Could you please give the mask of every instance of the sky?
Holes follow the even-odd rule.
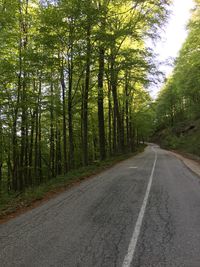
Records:
[[[178,53],[182,46],[187,36],[186,26],[190,18],[191,14],[191,10],[194,6],[193,0],[174,0],[171,8],[172,12],[168,22],[162,31],[161,35],[161,39],[157,40],[156,45],[150,44],[151,47],[158,56],[157,60],[160,62],[172,62],[178,55]],[[173,67],[165,64],[161,64],[159,68],[160,71],[164,72],[166,77],[172,73]],[[157,85],[151,86],[150,90],[151,92],[151,96],[155,98],[158,92],[162,88],[162,83]]]

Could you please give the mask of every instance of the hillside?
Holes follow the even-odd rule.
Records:
[[[180,152],[192,154],[198,157],[200,157],[200,119],[199,119],[195,121],[190,121],[180,122],[175,125],[175,126],[167,128],[157,131],[154,137],[154,142],[158,143],[164,148],[176,150],[180,151]]]
[[[200,58],[199,54],[200,48],[200,1],[196,1],[196,5],[192,13],[191,19],[187,27],[188,31],[188,36],[180,51],[178,56],[175,61],[173,73],[166,79],[166,82],[160,92],[156,101],[156,130],[154,139],[161,144],[161,146],[166,148],[175,149],[200,156],[200,80],[199,72],[200,66]]]

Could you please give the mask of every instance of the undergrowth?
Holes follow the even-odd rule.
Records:
[[[19,210],[30,206],[34,203],[38,201],[38,202],[53,195],[63,191],[70,187],[74,184],[77,183],[110,167],[121,161],[122,161],[143,151],[146,145],[140,145],[135,153],[132,153],[120,155],[110,158],[104,161],[97,161],[90,165],[69,171],[66,175],[58,176],[55,178],[49,180],[41,185],[26,189],[24,192],[14,192],[0,193],[0,219],[7,215],[11,214]]]

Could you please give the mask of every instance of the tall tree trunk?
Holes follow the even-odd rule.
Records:
[[[13,163],[12,172],[12,188],[14,191],[18,190],[18,155],[19,157],[18,149],[17,132],[17,120],[18,116],[19,96],[20,86],[18,82],[18,94],[17,101],[14,113],[14,116],[12,130],[12,159]],[[11,165],[8,166],[11,167]]]
[[[20,178],[19,177],[19,156],[17,134],[18,115],[19,111],[21,98],[22,84],[22,60],[23,40],[23,30],[22,9],[21,2],[19,2],[19,37],[18,54],[18,58],[19,68],[18,77],[17,94],[17,98],[14,113],[13,123],[12,130],[12,150],[13,148],[12,155],[13,166],[12,171],[12,189],[16,191],[16,190],[20,189],[19,183],[18,179],[22,179]]]
[[[12,166],[11,161],[11,154],[10,150],[11,152],[10,146],[7,152],[8,157],[7,160],[7,189],[8,193],[11,189],[13,189],[11,181],[12,172],[11,174],[12,167],[11,164]]]
[[[28,152],[27,144],[28,140],[27,133],[28,135],[27,124],[27,96],[26,89],[27,85],[26,84],[27,74],[25,70],[21,70],[23,74],[22,87],[21,100],[20,98],[21,108],[21,141],[20,162],[19,183],[19,190],[23,190],[26,185],[27,173],[27,163],[28,165],[27,158],[27,150]],[[19,4],[20,24],[21,39],[20,43],[21,49],[20,47],[21,52],[26,50],[28,42],[28,25],[27,21],[28,11],[28,0],[26,0],[24,4],[22,3]],[[23,57],[24,64],[26,63],[26,59],[27,58]],[[23,15],[23,11],[24,9],[24,13]]]
[[[67,134],[66,117],[66,99],[65,95],[66,89],[64,77],[64,69],[63,60],[62,58],[61,69],[61,78],[62,96],[62,108],[63,126],[63,170],[64,174],[66,174],[68,170],[67,152]]]
[[[128,79],[127,74],[126,72],[125,79],[125,113],[126,129],[126,145],[127,149],[130,149],[130,143],[129,128],[129,99],[128,84]]]
[[[88,165],[88,97],[90,82],[90,73],[91,55],[91,28],[90,21],[88,18],[88,22],[86,36],[87,43],[86,54],[86,65],[85,84],[83,94],[83,163],[84,165]]]
[[[112,55],[111,56],[111,63],[110,70],[111,74],[110,81],[111,88],[113,99],[113,106],[114,104],[113,111],[113,143],[113,152],[116,153],[117,151],[117,112],[118,104],[116,96],[116,84],[115,86],[116,80],[115,76],[114,63],[114,59]],[[114,90],[114,94],[113,92]]]
[[[109,156],[113,155],[112,154],[112,110],[111,95],[111,88],[109,80],[108,82],[108,132],[109,148]]]
[[[35,159],[34,166],[35,182],[36,184],[40,184],[42,180],[42,172],[41,153],[41,89],[42,85],[41,81],[41,77],[39,77],[39,87],[37,99],[37,103],[35,115],[35,145],[34,143],[35,149],[35,153],[34,157]]]
[[[56,175],[60,175],[62,172],[62,159],[61,144],[61,135],[58,122],[57,120],[56,129]]]
[[[25,93],[26,89],[25,81],[23,80],[21,100],[22,111],[21,116],[21,143],[20,160],[20,164],[19,181],[19,190],[23,190],[23,189],[25,185],[25,167],[26,169],[25,163],[25,159],[26,141],[26,121],[27,117],[26,110],[26,101],[27,101]],[[24,78],[25,80],[25,77]]]
[[[101,160],[104,160],[106,157],[105,138],[105,134],[104,117],[104,112],[103,97],[104,99],[103,90],[103,86],[104,68],[104,56],[105,52],[104,48],[100,46],[99,51],[99,64],[98,83],[98,120],[99,138],[100,157]]]
[[[122,152],[123,148],[123,138],[122,125],[121,118],[119,110],[119,106],[117,92],[117,80],[118,72],[115,68],[115,59],[114,55],[111,54],[111,70],[110,68],[111,74],[111,84],[113,100],[114,107],[113,126],[113,146],[114,152],[117,152],[117,150],[121,152]],[[117,135],[118,132],[118,137]],[[118,145],[117,143],[118,140]]]
[[[130,114],[129,119],[129,129],[130,139],[130,143],[131,151],[134,152],[135,148],[135,129],[132,116],[131,114],[132,114],[131,110],[129,113]]]
[[[51,82],[51,96],[50,113],[50,165],[50,178],[54,177],[55,175],[55,153],[54,136],[54,109],[53,100],[54,96],[53,91],[53,82]]]
[[[42,113],[41,115],[41,105],[40,103],[39,110],[38,127],[38,171],[39,177],[38,175],[39,181],[39,183],[41,183],[43,179],[42,164],[42,152],[41,148],[42,138],[42,132],[41,117]],[[41,93],[41,84],[40,86],[40,95]]]
[[[69,139],[69,168],[73,168],[74,166],[74,148],[73,127],[73,123],[72,102],[72,97],[73,79],[73,47],[72,40],[70,40],[70,52],[68,56],[68,72],[69,76],[68,81],[68,121]],[[70,36],[72,34],[71,32]],[[72,32],[72,29],[71,30]]]
[[[123,105],[121,111],[121,122],[120,137],[121,140],[120,141],[122,152],[125,152],[125,129],[124,124],[125,126],[124,112],[125,114],[124,110],[125,110],[124,106],[124,102],[123,100]]]
[[[34,138],[35,123],[36,117],[36,111],[33,111],[33,113],[31,117],[31,126],[30,143],[29,151],[28,166],[29,166],[28,173],[28,185],[33,185],[32,177],[33,173],[32,171],[33,167],[33,154]],[[35,86],[34,87],[35,89]]]

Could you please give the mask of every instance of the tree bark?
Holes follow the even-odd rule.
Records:
[[[84,89],[83,94],[83,163],[84,165],[88,165],[88,98],[90,82],[90,73],[91,55],[91,28],[90,21],[88,18],[87,24],[86,39],[87,43],[86,52],[86,67],[85,82],[85,86],[82,88]]]
[[[123,138],[122,125],[121,118],[119,110],[119,106],[117,92],[117,80],[118,72],[115,68],[115,58],[113,54],[111,54],[111,70],[110,68],[111,74],[111,85],[113,100],[114,107],[113,126],[113,149],[116,154],[117,150],[118,152],[122,152],[123,150]]]
[[[41,77],[39,77],[39,87],[38,91],[37,102],[35,120],[35,143],[34,145],[35,149],[35,153],[34,160],[35,158],[34,166],[35,182],[36,184],[40,184],[42,180],[42,172],[41,153],[41,89],[42,85],[41,81]]]
[[[109,154],[111,157],[112,153],[112,110],[111,95],[111,88],[109,80],[108,82],[108,132],[109,148]]]
[[[54,109],[53,100],[54,96],[53,91],[53,84],[51,81],[51,96],[50,113],[50,165],[50,178],[55,177],[55,152],[54,135]]]
[[[62,172],[62,160],[61,145],[61,135],[58,123],[57,121],[56,130],[56,175],[60,175]]]
[[[68,83],[68,122],[69,140],[69,168],[74,168],[74,149],[73,124],[73,117],[72,104],[73,99],[72,98],[73,80],[73,43],[71,39],[72,37],[72,30],[74,29],[70,29],[70,48],[69,46],[70,52],[68,56],[68,76],[69,74]]]
[[[103,90],[103,86],[104,68],[104,57],[105,51],[103,47],[100,47],[99,50],[99,64],[98,83],[98,120],[99,138],[100,157],[101,160],[104,160],[106,157],[105,138],[105,134],[104,117],[104,110],[103,97],[104,99]]]
[[[61,78],[62,96],[62,108],[63,126],[63,170],[64,174],[66,174],[68,170],[67,152],[67,135],[66,118],[66,100],[65,93],[66,89],[64,77],[64,70],[63,61],[62,59],[61,74]]]

